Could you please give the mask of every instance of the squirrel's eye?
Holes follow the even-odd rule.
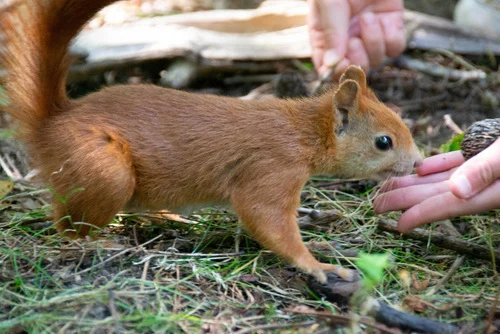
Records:
[[[390,149],[392,149],[393,145],[391,138],[387,136],[381,136],[376,138],[375,143],[376,147],[381,150],[386,151]]]

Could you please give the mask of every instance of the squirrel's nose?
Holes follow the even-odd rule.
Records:
[[[422,158],[418,158],[414,163],[414,168],[420,167],[423,163],[423,159]]]

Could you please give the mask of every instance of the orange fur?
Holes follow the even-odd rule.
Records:
[[[385,178],[389,174],[407,174],[421,158],[408,130],[399,117],[383,105],[367,87],[364,73],[358,67],[350,67],[343,76],[338,87],[319,97],[295,100],[244,101],[232,98],[193,94],[147,85],[118,86],[104,89],[77,100],[69,100],[64,89],[68,65],[67,46],[88,18],[113,0],[26,0],[0,20],[7,42],[0,56],[9,73],[7,89],[11,102],[6,111],[18,120],[34,164],[57,195],[53,203],[58,231],[73,237],[82,237],[90,232],[92,226],[103,227],[124,207],[143,209],[175,209],[209,203],[231,204],[251,235],[264,246],[324,282],[326,278],[324,271],[333,271],[349,279],[350,272],[340,267],[318,262],[303,244],[296,222],[296,212],[302,187],[311,175],[325,173],[343,177],[366,177]],[[375,138],[382,135],[391,136],[394,148],[384,152],[374,146]]]

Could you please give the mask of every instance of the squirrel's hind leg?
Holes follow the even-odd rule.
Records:
[[[125,207],[127,203],[132,197],[135,191],[136,179],[132,156],[127,142],[116,135],[105,130],[92,129],[71,142],[61,142],[57,145],[53,146],[51,152],[54,156],[45,156],[44,161],[51,165],[48,169],[50,173],[47,177],[54,192],[53,209],[53,216],[59,233],[72,238],[84,237],[96,228],[102,228],[113,220],[114,216]]]

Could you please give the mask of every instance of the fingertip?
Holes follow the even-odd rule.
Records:
[[[377,66],[383,62],[386,52],[385,48],[384,35],[382,28],[379,21],[377,17],[374,13],[370,12],[366,12],[361,15],[360,18],[361,38],[368,56],[370,66],[373,67]]]
[[[369,60],[368,55],[364,47],[363,41],[359,38],[354,37],[349,40],[348,44],[347,57],[352,64],[360,66],[366,73],[369,69]]]
[[[412,227],[405,224],[403,224],[399,222],[398,221],[397,230],[401,233],[407,233],[411,231],[412,229]]]
[[[419,226],[422,219],[421,215],[420,215],[417,207],[415,207],[410,209],[403,213],[398,221],[397,230],[402,233],[407,233],[411,231],[415,228]]]
[[[471,183],[467,177],[466,176],[466,175],[461,173],[456,175],[454,173],[450,178],[450,189],[452,193],[456,196],[460,198],[465,199],[472,197],[474,194]]]
[[[326,68],[330,68],[335,66],[340,62],[341,58],[341,57],[337,51],[333,49],[332,49],[325,51],[323,58],[323,64]]]
[[[438,154],[425,159],[422,165],[415,169],[419,176],[425,176],[429,174],[433,174],[438,172],[442,172],[456,167],[460,165],[465,161],[461,152],[462,151],[454,151],[446,153]]]
[[[404,51],[406,42],[404,32],[404,25],[402,15],[399,11],[395,13],[385,14],[380,15],[380,22],[383,29],[385,40],[386,50],[387,56],[392,57],[396,57]]]
[[[384,213],[383,209],[383,205],[382,204],[384,203],[383,198],[384,197],[383,195],[379,195],[374,201],[373,204],[373,208],[375,213],[378,214]]]
[[[334,80],[337,81],[339,80],[341,76],[345,71],[348,67],[350,65],[351,65],[350,61],[346,59],[342,59],[337,65],[334,72],[333,77]]]

